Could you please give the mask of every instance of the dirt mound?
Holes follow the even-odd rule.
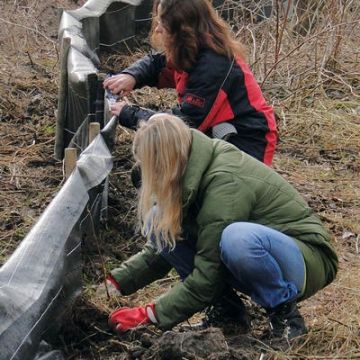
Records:
[[[240,354],[236,354],[236,358],[231,352],[224,336],[221,330],[216,328],[212,328],[202,331],[194,331],[180,332],[170,331],[166,332],[159,338],[147,349],[141,354],[140,348],[137,353],[133,353],[133,356],[146,360],[147,359],[166,360],[167,359],[180,360],[185,358],[191,360],[203,359],[214,360],[248,359],[248,357],[243,356],[239,358]]]

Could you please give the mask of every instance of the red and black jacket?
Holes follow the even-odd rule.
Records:
[[[266,164],[271,165],[275,149],[277,134],[275,118],[272,107],[266,103],[261,90],[247,64],[239,57],[233,60],[207,49],[200,52],[195,66],[189,71],[177,71],[171,68],[163,54],[157,53],[146,56],[127,68],[122,72],[135,76],[137,89],[146,85],[161,88],[175,88],[178,95],[179,106],[172,110],[174,114],[180,116],[190,125],[211,136],[212,127],[222,122],[229,122],[237,129],[237,134],[233,134],[226,140]],[[125,106],[120,115],[120,123],[131,128],[136,128],[139,120],[149,118],[154,112],[134,106]]]

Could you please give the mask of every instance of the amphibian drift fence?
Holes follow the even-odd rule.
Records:
[[[103,130],[82,153],[72,174],[29,233],[9,259],[0,270],[0,359],[32,359],[36,352],[40,341],[44,338],[55,332],[62,323],[64,312],[69,308],[81,290],[81,244],[84,238],[91,237],[96,229],[89,226],[89,219],[96,219],[101,205],[101,198],[102,184],[112,168],[112,160],[108,145],[112,142],[111,137],[117,124],[114,117]],[[59,353],[55,351],[52,358],[47,355],[46,359],[59,359]],[[99,195],[91,198],[90,194],[95,192]]]
[[[99,75],[100,69],[99,53],[104,49],[112,49],[119,48],[121,44],[134,38],[137,33],[149,25],[149,21],[151,1],[144,1],[144,5],[136,6],[140,4],[142,0],[125,0],[121,1],[107,0],[90,0],[82,8],[72,11],[64,11],[61,18],[59,29],[59,36],[61,51],[60,80],[55,149],[55,156],[62,160],[65,147],[75,147],[81,152],[88,144],[88,124],[93,121],[99,122],[102,128],[105,120],[104,115],[102,79]]]
[[[134,7],[142,1],[134,0],[114,1],[106,0],[100,1],[90,0],[80,9],[73,11],[63,11],[59,29],[59,37],[61,49],[60,84],[57,115],[57,130],[55,148],[55,156],[59,159],[63,158],[65,148],[70,147],[76,149],[76,167],[51,203],[16,250],[0,270],[0,360],[19,359],[63,359],[61,352],[47,350],[45,340],[58,330],[64,318],[64,314],[71,306],[81,291],[81,246],[83,242],[91,242],[99,230],[99,224],[106,197],[106,179],[112,168],[111,147],[116,127],[116,118],[109,119],[108,114],[104,113],[104,99],[101,81],[98,77],[100,65],[98,55],[101,47],[115,46],[135,36],[136,32],[149,23],[149,0],[146,6]],[[95,120],[103,130],[90,144],[88,133],[90,125]]]

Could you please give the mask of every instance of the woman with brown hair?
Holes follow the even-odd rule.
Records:
[[[273,108],[267,104],[257,83],[245,60],[243,46],[233,38],[227,25],[219,16],[208,0],[155,0],[153,10],[152,43],[155,48],[161,51],[144,57],[120,73],[105,80],[104,87],[121,98],[136,88],[140,88],[146,85],[161,88],[176,88],[179,105],[171,111],[191,126],[198,129],[211,137],[224,139],[266,164],[271,165],[275,149],[277,134]],[[148,118],[155,112],[128,104],[121,100],[111,106],[111,111],[119,117],[120,124],[135,129],[140,121]]]
[[[167,114],[155,114],[146,122],[141,122],[134,139],[133,154],[142,171],[142,184],[139,192],[138,215],[142,233],[148,240],[143,250],[112,271],[108,279],[123,295],[127,295],[166,275],[172,267],[176,269],[182,280],[153,303],[144,307],[120,308],[110,314],[109,323],[114,330],[123,332],[138,326],[153,323],[164,329],[169,329],[210,305],[216,303],[226,287],[231,287],[249,296],[257,303],[266,309],[270,319],[272,334],[276,337],[286,336],[288,341],[306,332],[303,318],[297,309],[297,302],[307,298],[331,282],[337,273],[337,257],[330,243],[330,237],[318,218],[295,189],[273,170],[225,141],[209,138],[197,130],[189,128],[180,118]],[[243,317],[237,319],[240,325],[249,326],[244,307]]]

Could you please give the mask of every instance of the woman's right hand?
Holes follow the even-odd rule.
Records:
[[[119,74],[110,77],[104,80],[103,86],[108,89],[114,94],[118,94],[120,98],[121,98],[129,94],[134,88],[136,84],[136,80],[132,75],[126,74]]]

